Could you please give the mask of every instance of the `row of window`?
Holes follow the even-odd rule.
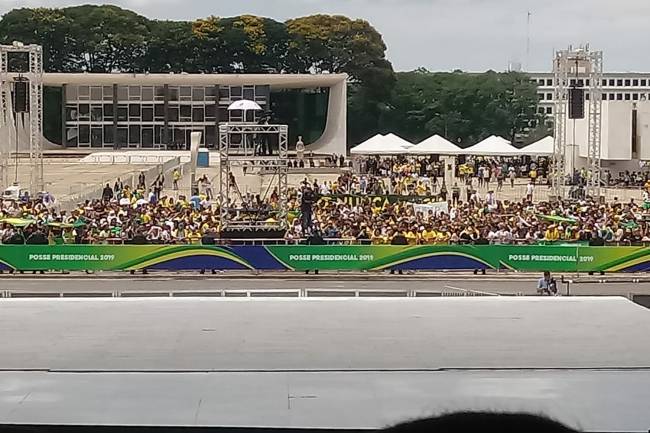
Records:
[[[250,85],[246,86],[168,86],[169,97],[168,101],[214,102],[218,96],[220,102],[226,103],[242,99],[246,99],[264,103],[268,95],[269,86],[259,86]],[[114,89],[112,85],[106,86],[66,85],[66,102],[89,101],[112,101],[114,97]],[[165,86],[117,86],[117,101],[139,101],[152,102],[165,100]]]
[[[121,148],[125,147],[136,148],[161,148],[165,147],[164,125],[138,125],[118,126],[116,130],[113,125],[79,125],[66,127],[66,145],[73,147],[112,147],[117,146]],[[184,148],[190,141],[190,134],[197,131],[202,132],[201,143],[209,147],[215,146],[216,126],[199,126],[193,125],[189,127],[170,127],[168,132],[171,145],[176,148]]]
[[[68,103],[66,107],[66,122],[113,122],[116,117],[118,122],[165,122],[165,104],[118,104],[116,114],[113,104]],[[216,108],[216,104],[196,105],[168,104],[167,113],[169,122],[209,122],[216,123],[218,114],[218,120],[233,122],[243,121],[243,110],[229,110],[225,107]],[[246,111],[247,121],[256,121],[256,113],[253,111]]]
[[[629,101],[650,100],[650,94],[638,93],[615,93],[617,94],[612,93],[606,94],[608,93],[603,93],[603,100],[608,101],[606,100],[613,101]]]
[[[604,78],[602,83],[603,87],[646,87],[650,86],[650,79],[608,79]],[[536,79],[534,78],[530,80],[539,86],[548,87],[552,87],[554,79],[548,78]],[[569,80],[569,86],[573,86],[582,87],[590,85],[590,80],[576,79],[574,78]]]
[[[601,98],[605,101],[637,101],[650,100],[650,93],[603,93]],[[551,101],[555,99],[553,93],[539,93],[538,95],[540,101]],[[589,101],[589,94],[585,92],[585,98]]]

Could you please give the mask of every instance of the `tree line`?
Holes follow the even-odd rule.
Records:
[[[396,74],[386,56],[386,46],[380,33],[366,21],[337,15],[313,15],[279,22],[269,18],[247,15],[225,18],[211,16],[190,21],[151,20],[132,11],[109,5],[85,5],[65,8],[19,8],[6,13],[0,21],[0,43],[6,44],[15,41],[41,44],[44,49],[44,67],[47,72],[226,73],[346,73],[350,76],[349,93],[349,143],[354,144],[379,132],[395,132],[412,141],[417,141],[436,132],[462,144],[493,133],[513,137],[537,122],[535,87],[522,74],[506,73],[465,74],[460,72],[444,74],[421,70]]]

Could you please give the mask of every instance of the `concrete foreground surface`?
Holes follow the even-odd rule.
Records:
[[[0,304],[0,370],[99,371],[366,370],[496,369],[596,368],[650,368],[650,347],[646,344],[650,327],[650,311],[623,298],[607,297],[504,298],[482,297],[478,298],[395,299],[224,299],[206,298],[105,299],[9,299]]]
[[[519,411],[546,415],[581,431],[646,431],[650,421],[650,348],[647,344],[650,311],[621,297],[482,297],[476,298],[394,299],[226,299],[204,298],[106,299],[2,299],[0,312],[0,423],[35,424],[208,426],[376,429],[415,418],[466,410]]]

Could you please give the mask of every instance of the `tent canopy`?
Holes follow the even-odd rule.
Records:
[[[421,155],[458,155],[465,152],[462,149],[437,134],[426,139],[408,150],[410,154]]]
[[[381,147],[381,143],[384,136],[380,134],[374,136],[354,147],[350,150],[351,154],[359,154],[363,155],[366,152],[374,152]]]
[[[520,148],[521,155],[532,156],[549,156],[553,155],[554,151],[554,139],[551,135],[544,138],[521,149]]]
[[[408,153],[408,149],[412,147],[413,145],[407,141],[391,133],[387,135],[383,136],[379,134],[351,149],[351,154],[356,155],[395,155]]]
[[[463,153],[467,155],[486,156],[518,156],[522,155],[521,150],[511,145],[509,141],[501,137],[495,136],[493,135],[478,143],[468,148],[463,150]]]

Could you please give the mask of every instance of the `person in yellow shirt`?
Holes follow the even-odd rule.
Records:
[[[416,245],[418,237],[417,231],[413,230],[410,230],[406,231],[405,236],[409,245]]]
[[[559,230],[557,228],[554,224],[551,224],[547,229],[545,233],[544,239],[547,241],[555,241],[559,240],[560,236]]]
[[[371,243],[374,245],[381,245],[385,243],[385,239],[382,235],[380,229],[375,229],[371,237]]]
[[[436,238],[436,243],[439,244],[447,244],[449,240],[450,235],[444,226],[440,231],[438,231]]]
[[[426,188],[423,182],[422,181],[418,181],[417,185],[416,190],[417,195],[425,195],[426,191]]]
[[[202,235],[201,234],[198,230],[192,230],[189,235],[188,238],[190,244],[199,244],[201,240]]]
[[[428,226],[426,226],[421,235],[422,243],[427,244],[432,244],[436,241],[438,234],[429,224]]]

